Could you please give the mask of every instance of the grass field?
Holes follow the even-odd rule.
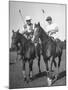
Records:
[[[10,60],[9,61],[10,65],[8,66],[10,66],[9,73],[9,84],[10,88],[23,88],[27,87],[25,88],[32,87],[46,87],[47,85],[47,79],[45,73],[46,69],[44,61],[42,55],[41,58],[40,64],[41,72],[42,72],[39,76],[38,71],[38,67],[37,62],[39,62],[35,59],[33,63],[33,76],[36,76],[33,80],[28,83],[24,82],[23,78],[22,69],[22,61],[21,60],[19,61],[18,59],[16,63],[16,57],[17,56],[16,53],[17,52],[10,52]],[[51,85],[53,86],[57,86],[66,85],[66,53],[65,48],[63,51],[61,63],[59,72],[59,76],[57,80]],[[26,66],[26,73],[28,79],[29,68],[29,65],[27,61]],[[53,64],[53,71],[54,69],[56,73],[57,69],[58,68],[55,68]],[[58,60],[56,57],[56,62],[58,62]],[[21,56],[18,57],[19,59],[20,57]]]

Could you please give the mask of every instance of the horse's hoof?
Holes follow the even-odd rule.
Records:
[[[29,80],[32,81],[32,77],[29,77]]]
[[[24,78],[24,82],[25,81],[28,79]]]
[[[32,80],[32,70],[29,75],[29,79]]]
[[[29,80],[26,80],[27,85],[29,82]]]
[[[47,78],[48,86],[51,86],[52,84],[52,79],[50,79],[49,77]]]
[[[16,60],[13,62],[16,63],[18,61]]]
[[[41,73],[41,71],[38,72]]]
[[[55,75],[55,80],[57,80],[58,76],[59,75]]]
[[[58,76],[54,75],[56,76],[53,76],[52,80],[54,81],[51,83],[53,83],[57,80]]]
[[[54,70],[51,70],[51,72],[54,72]]]
[[[48,73],[49,73],[49,71],[45,71]]]
[[[32,78],[33,77],[30,77],[30,81]]]

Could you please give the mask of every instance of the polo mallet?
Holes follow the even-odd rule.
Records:
[[[20,8],[19,11],[21,18],[23,22],[23,24],[25,24],[24,19],[22,15]]]

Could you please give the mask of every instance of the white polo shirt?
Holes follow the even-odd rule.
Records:
[[[44,20],[45,24],[45,26],[46,30],[45,28],[46,32],[53,30],[56,30],[56,27],[58,30],[58,25],[55,23],[53,23],[49,25],[46,20],[45,22]],[[55,39],[58,38],[58,32],[54,33],[56,34],[49,35],[51,36],[55,38]],[[47,17],[47,16],[44,12],[43,17],[43,21],[45,17],[45,21]]]
[[[31,24],[30,26],[26,24],[24,26],[24,31],[22,32],[28,31],[26,32],[31,32],[34,28],[34,24]]]
[[[56,23],[51,23],[53,24],[48,25],[50,24],[46,25],[46,32],[53,30],[56,30],[56,27],[58,30],[58,27]],[[55,38],[55,39],[58,38],[58,32],[54,33],[56,34],[49,35],[51,36]]]

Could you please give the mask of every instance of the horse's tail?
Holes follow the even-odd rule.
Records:
[[[61,47],[61,51],[62,50],[66,48],[66,47],[62,41],[61,45],[60,49]]]

